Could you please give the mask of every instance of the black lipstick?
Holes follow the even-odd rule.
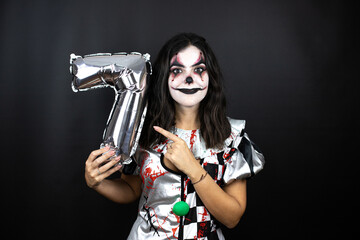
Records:
[[[176,90],[180,91],[185,94],[194,94],[199,91],[204,89],[198,88],[190,88],[192,89],[184,88],[177,88]]]

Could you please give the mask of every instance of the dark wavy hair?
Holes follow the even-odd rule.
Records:
[[[226,101],[222,83],[223,79],[218,62],[212,50],[204,38],[193,33],[181,33],[169,39],[161,49],[153,66],[153,72],[148,83],[146,91],[145,98],[148,102],[148,108],[140,140],[140,144],[143,148],[147,148],[165,141],[165,137],[155,131],[152,126],[159,126],[167,130],[171,130],[175,125],[175,103],[171,96],[168,88],[169,66],[171,58],[180,51],[189,46],[192,45],[200,49],[205,57],[205,63],[209,78],[209,83],[207,95],[200,103],[198,116],[200,121],[200,129],[201,135],[205,141],[207,148],[222,147],[226,138],[228,138],[231,132],[231,127],[226,115]]]

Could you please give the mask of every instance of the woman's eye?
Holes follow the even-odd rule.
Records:
[[[175,76],[183,71],[180,70],[182,69],[175,68],[176,69],[172,69],[171,71]]]
[[[200,74],[205,71],[205,68],[201,67],[197,67],[197,69],[196,67],[194,71],[196,71],[194,72]]]

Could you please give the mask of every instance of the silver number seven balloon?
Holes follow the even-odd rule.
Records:
[[[70,73],[73,74],[72,87],[73,91],[75,92],[106,87],[112,87],[115,91],[115,100],[107,122],[103,137],[103,141],[101,147],[108,145],[116,151],[116,156],[121,156],[120,163],[125,164],[130,163],[136,150],[146,112],[146,103],[144,100],[144,94],[148,76],[151,72],[150,54],[133,53],[128,54],[126,53],[118,53],[114,54],[106,53],[93,54],[82,57],[74,54],[70,54]]]

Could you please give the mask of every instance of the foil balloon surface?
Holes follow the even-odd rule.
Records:
[[[120,164],[127,164],[131,162],[137,147],[147,109],[144,99],[144,95],[148,76],[151,72],[150,54],[130,53],[117,53],[113,54],[107,53],[103,53],[87,55],[83,57],[72,54],[70,56],[70,72],[73,76],[72,85],[73,92],[84,91],[107,87],[112,87],[115,91],[115,99],[104,132],[101,147],[109,146],[116,151],[115,156],[121,156],[120,160]]]

